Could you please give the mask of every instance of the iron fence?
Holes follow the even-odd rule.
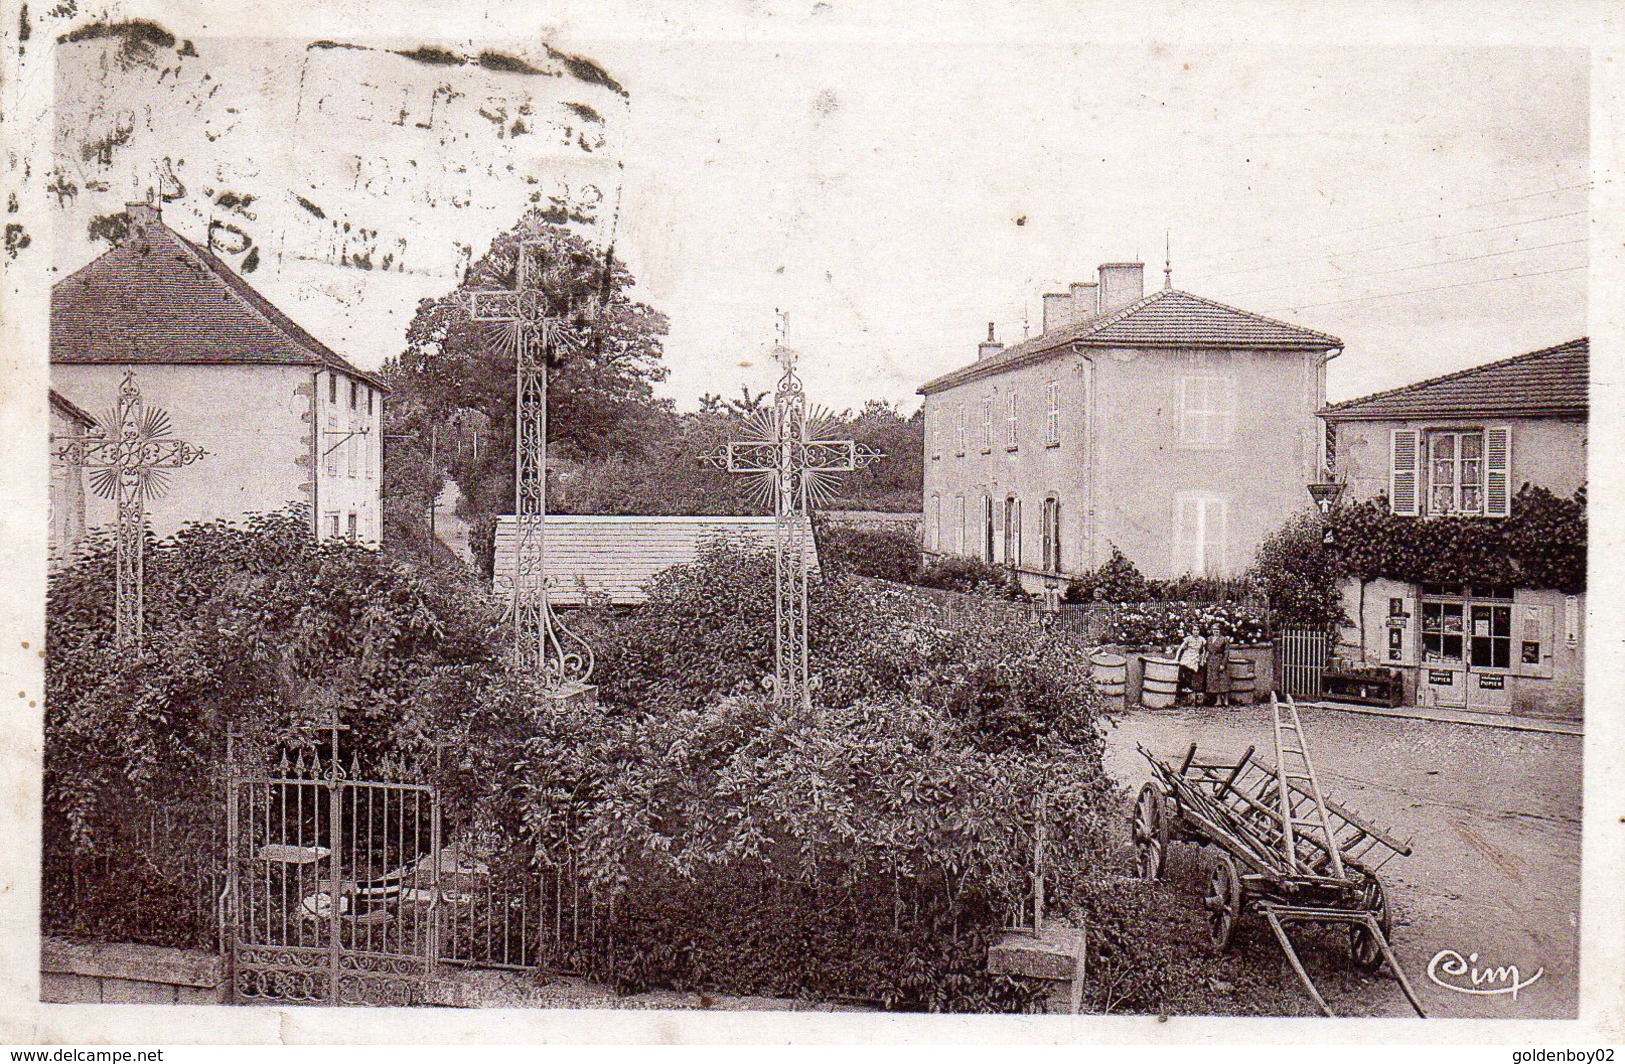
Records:
[[[1283,628],[1277,634],[1278,688],[1295,697],[1318,698],[1321,694],[1321,679],[1328,662],[1331,646],[1330,638],[1325,631],[1297,628]]]

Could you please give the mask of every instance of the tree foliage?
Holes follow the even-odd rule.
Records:
[[[1340,590],[1342,573],[1337,556],[1324,544],[1325,524],[1317,511],[1308,511],[1295,516],[1264,540],[1258,549],[1249,577],[1267,597],[1275,623],[1331,631],[1345,621]]]

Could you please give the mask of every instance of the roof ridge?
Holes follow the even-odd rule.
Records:
[[[1322,408],[1322,413],[1335,412],[1367,403],[1390,398],[1493,369],[1551,354],[1580,343],[1588,343],[1589,337],[1585,336],[1547,347],[1468,367],[1391,389],[1330,404]]]
[[[1341,345],[1340,338],[1308,327],[1288,322],[1256,312],[1247,310],[1181,289],[1163,289],[1164,293],[1181,295],[1213,307],[1289,330],[1306,333],[1335,344]]]
[[[182,245],[232,297],[239,306],[250,312],[284,340],[305,351],[328,368],[337,368],[382,388],[382,381],[355,366],[295,321],[233,270],[230,266],[212,252],[197,245],[188,238],[168,226],[159,218],[158,227]]]

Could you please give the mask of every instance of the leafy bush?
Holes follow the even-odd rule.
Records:
[[[1093,570],[1080,575],[1072,580],[1064,597],[1064,601],[1077,603],[1100,602],[1148,602],[1151,597],[1149,585],[1134,563],[1125,556],[1117,546],[1113,545],[1109,559]]]
[[[1074,577],[1067,589],[1063,601],[1076,604],[1096,603],[1193,602],[1216,603],[1247,600],[1255,589],[1247,579],[1235,580],[1187,574],[1167,580],[1147,580],[1132,562],[1113,544],[1109,559],[1094,569]]]
[[[1078,875],[1101,852],[1114,805],[1098,754],[1049,739],[991,749],[975,723],[904,696],[819,709],[813,716],[788,715],[754,695],[667,714],[628,716],[591,708],[547,725],[527,749],[527,773],[513,790],[524,795],[524,817],[542,853],[572,843],[587,870],[601,920],[573,958],[588,973],[627,989],[658,985],[689,989],[862,1000],[897,1009],[1007,1009],[1031,1007],[1031,993],[985,973],[985,947],[1025,889],[1032,844],[1028,822],[1036,793],[1047,790],[1053,820],[1050,853],[1061,874]]]
[[[1342,572],[1336,554],[1324,542],[1325,525],[1318,512],[1305,512],[1294,517],[1261,544],[1249,575],[1268,598],[1271,614],[1277,624],[1299,626],[1330,631],[1345,621],[1340,590]]]
[[[1268,626],[1261,609],[1238,604],[1212,603],[1150,603],[1124,604],[1106,618],[1101,642],[1127,646],[1168,646],[1177,643],[1190,633],[1207,634],[1216,626],[1235,644],[1259,643],[1268,637]]]
[[[818,551],[821,564],[832,569],[904,583],[916,583],[921,566],[921,550],[915,535],[893,531],[864,529],[820,523],[817,528]]]
[[[442,780],[449,795],[481,795],[495,766],[514,758],[527,713],[510,689],[501,667],[499,620],[483,591],[458,579],[452,566],[428,571],[387,554],[339,542],[316,543],[303,511],[256,516],[243,527],[217,523],[186,526],[169,540],[149,543],[145,564],[145,647],[139,654],[113,644],[113,553],[110,542],[95,540],[83,560],[50,576],[47,610],[44,786],[46,895],[61,901],[44,913],[48,926],[133,930],[142,940],[174,944],[208,929],[210,922],[177,924],[183,913],[120,911],[117,894],[93,901],[72,881],[88,860],[135,868],[165,860],[132,826],[160,808],[192,818],[221,815],[219,782],[228,727],[249,747],[288,749],[312,744],[310,726],[336,716],[343,725],[345,759],[426,756],[442,740],[454,751]],[[135,891],[126,891],[125,904],[140,904]],[[84,912],[65,911],[81,897]]]
[[[961,556],[940,556],[932,559],[922,566],[910,582],[924,587],[1016,601],[1030,601],[1031,597],[1022,587],[1018,578],[1009,570],[986,562],[981,559]]]

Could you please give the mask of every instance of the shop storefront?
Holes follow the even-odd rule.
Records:
[[[1378,579],[1366,589],[1363,661],[1399,668],[1405,680],[1406,700],[1418,706],[1579,718],[1583,697],[1583,597],[1493,585],[1413,585]],[[1359,633],[1348,633],[1357,643]]]

